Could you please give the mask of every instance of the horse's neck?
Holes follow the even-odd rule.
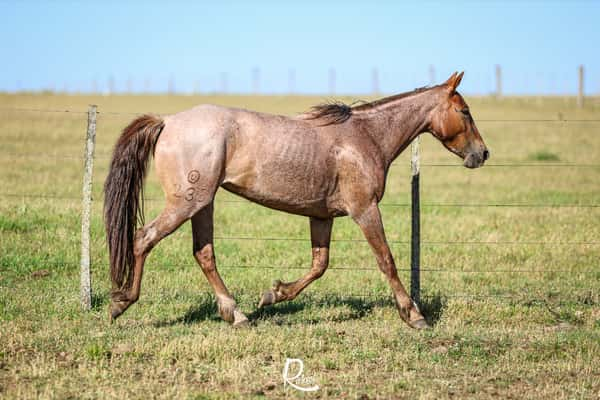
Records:
[[[402,99],[397,100],[392,103],[383,105],[363,113],[363,118],[367,120],[365,133],[370,135],[380,148],[387,168],[394,160],[412,141],[416,137],[427,129],[431,112],[437,104],[433,98],[434,94],[429,94],[425,92]]]

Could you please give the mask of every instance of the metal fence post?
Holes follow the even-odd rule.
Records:
[[[412,155],[411,160],[411,170],[412,174],[411,187],[412,191],[411,202],[411,288],[411,296],[414,301],[420,305],[420,201],[419,178],[420,174],[419,145],[419,137],[416,137],[411,144]]]
[[[93,168],[94,151],[96,131],[96,121],[97,105],[90,105],[88,113],[87,134],[85,152],[85,160],[82,197],[82,225],[81,248],[81,260],[80,264],[81,276],[80,290],[81,296],[81,305],[84,310],[91,310],[91,284],[90,261],[90,223]]]

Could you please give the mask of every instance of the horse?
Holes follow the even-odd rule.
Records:
[[[215,194],[220,187],[258,204],[285,212],[309,217],[313,264],[307,274],[293,282],[277,282],[260,297],[259,308],[296,298],[309,284],[322,276],[328,267],[331,232],[334,218],[349,215],[360,228],[375,255],[378,266],[389,281],[399,316],[412,328],[423,329],[429,327],[417,304],[410,298],[399,278],[393,257],[387,242],[378,205],[384,195],[387,174],[394,159],[421,133],[429,132],[450,151],[463,159],[465,168],[481,167],[490,154],[476,126],[467,104],[457,90],[464,73],[455,72],[444,83],[356,105],[347,105],[341,102],[321,104],[293,118],[213,105],[202,105],[168,116],[143,115],[132,121],[122,132],[116,143],[105,184],[104,220],[109,251],[112,286],[109,316],[111,323],[139,299],[144,263],[151,249],[191,218],[194,256],[214,291],[220,317],[235,327],[248,324],[248,318],[241,312],[218,272],[214,253],[213,216]],[[151,154],[155,161],[155,170],[165,195],[166,205],[160,214],[148,224],[144,224],[143,201],[143,186]]]

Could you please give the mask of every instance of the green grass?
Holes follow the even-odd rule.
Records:
[[[548,151],[542,150],[536,152],[529,155],[529,160],[536,161],[560,161],[560,157],[556,154]]]
[[[276,279],[295,280],[311,265],[308,219],[276,212],[246,202],[230,203],[236,197],[221,191],[217,197],[215,215],[216,253],[222,277],[251,321],[251,327],[237,331],[219,319],[212,292],[191,255],[191,235],[189,222],[159,244],[148,257],[140,301],[112,326],[108,324],[109,283],[102,217],[101,190],[112,146],[120,130],[134,115],[111,114],[147,112],[171,113],[205,101],[283,114],[300,112],[323,99],[315,97],[251,96],[116,96],[0,95],[0,366],[0,397],[5,398],[334,398],[507,398],[595,398],[600,392],[600,281],[599,208],[572,205],[600,205],[600,124],[570,121],[599,118],[600,100],[587,100],[585,109],[576,109],[574,98],[466,98],[493,157],[486,168],[469,171],[428,134],[422,139],[422,275],[423,309],[434,328],[425,332],[410,331],[399,319],[387,286],[366,243],[342,240],[362,238],[359,229],[345,217],[334,222],[330,270],[295,300],[257,311],[259,295]],[[92,235],[93,311],[79,311],[80,203],[87,104],[99,104],[99,112],[93,194]],[[410,204],[409,154],[402,154],[392,167],[382,208],[386,230],[403,281],[408,285],[410,208],[388,204]],[[303,394],[283,386],[281,375],[286,358],[302,358],[306,376],[321,387],[315,394]],[[152,172],[147,182],[147,220],[161,211],[162,193]],[[561,205],[569,207],[451,207],[438,204],[514,204]],[[82,113],[45,113],[4,110],[10,108],[72,109]],[[301,238],[297,240],[235,240],[229,237]],[[519,119],[540,119],[546,122],[514,122]],[[527,164],[505,168],[498,164]]]

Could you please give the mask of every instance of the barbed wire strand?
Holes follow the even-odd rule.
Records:
[[[455,269],[426,267],[419,270],[422,272],[432,272],[439,273],[460,274],[464,273],[469,274],[503,273],[507,274],[514,273],[549,273],[592,274],[598,272],[594,270],[560,269],[543,269],[539,268],[533,269],[507,269],[487,270],[465,269]],[[307,271],[311,268],[308,266],[279,266],[265,265],[243,264],[227,264],[223,265],[218,265],[216,269],[275,270],[279,270],[283,271],[290,270],[300,270]],[[355,266],[348,265],[344,266],[330,266],[327,270],[358,271],[367,271],[380,272],[376,266]],[[179,268],[196,267],[198,263],[148,263],[147,268],[158,268],[162,267],[171,268]],[[38,266],[70,266],[75,267],[79,266],[79,262],[71,261],[40,261],[29,263]],[[110,265],[106,262],[97,262],[91,264],[94,266],[107,267]],[[411,268],[398,268],[398,272],[410,272]]]
[[[447,207],[451,208],[474,207],[482,208],[489,207],[534,208],[600,208],[600,204],[571,204],[517,203],[507,203],[503,204],[499,203],[484,203],[480,204],[474,203],[422,203],[421,207]],[[51,199],[66,200],[81,201],[80,197],[63,195],[43,194],[0,193],[0,197],[21,198],[32,198]],[[411,203],[380,203],[379,206],[384,207],[410,207]],[[231,203],[256,204],[247,200],[217,200],[217,203]],[[150,197],[143,200],[151,202],[156,201],[164,201],[164,199]]]
[[[530,119],[487,119],[483,118],[481,119],[477,119],[477,122],[490,122],[497,123],[512,122],[537,123],[541,122],[548,123],[569,123],[573,122],[592,123],[596,123],[600,122],[600,119],[587,119],[565,118],[556,119],[552,118]],[[59,109],[24,108],[22,107],[0,107],[0,111],[21,112],[59,113],[87,114],[87,111],[81,110]],[[105,111],[100,110],[95,112],[100,115],[140,115],[148,113],[150,111],[127,112]],[[157,113],[157,115],[170,115],[167,113]]]
[[[485,167],[502,168],[521,168],[525,167],[530,168],[535,168],[539,167],[544,168],[599,168],[600,164],[586,163],[546,163],[540,162],[538,163],[510,163],[486,164]],[[57,159],[78,160],[83,161],[84,157],[80,155],[70,154],[42,153],[0,153],[0,157],[9,158],[40,158]],[[432,167],[436,168],[441,167],[452,167],[463,168],[463,164],[429,163],[422,163],[421,167]],[[95,154],[93,159],[110,159],[112,155],[105,153]],[[392,167],[397,168],[404,168],[404,165],[392,164]]]

